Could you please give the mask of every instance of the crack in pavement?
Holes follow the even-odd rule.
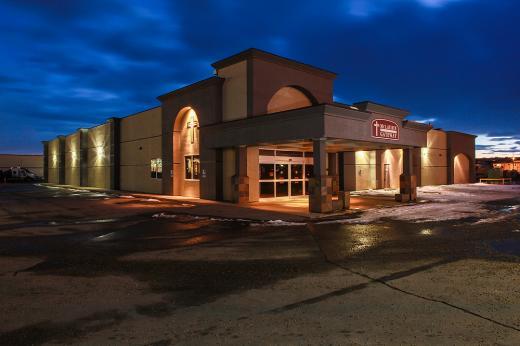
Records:
[[[369,282],[348,287],[321,295],[264,312],[265,313],[279,313],[307,305],[310,305],[325,300],[332,297],[339,296],[359,290],[363,289],[374,283],[381,284],[395,291],[427,301],[444,305],[453,309],[459,310],[464,313],[487,321],[505,328],[520,332],[520,328],[493,319],[472,311],[466,308],[455,305],[446,301],[421,295],[413,292],[402,289],[387,282],[412,275],[437,266],[455,262],[461,259],[456,257],[449,258],[426,265],[421,266],[404,271],[384,276],[379,278],[375,278],[369,275],[352,269],[339,263],[330,260],[323,250],[318,240],[312,230],[314,225],[308,223],[307,228],[324,259],[328,263],[353,274],[369,280]]]

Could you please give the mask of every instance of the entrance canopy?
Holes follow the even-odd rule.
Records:
[[[299,109],[258,116],[201,127],[201,137],[208,148],[221,148],[252,145],[286,145],[287,143],[310,148],[310,139],[326,139],[330,150],[353,150],[414,147],[427,147],[427,132],[433,127],[421,123],[405,120],[402,114],[385,114],[358,110],[354,107],[323,104]]]

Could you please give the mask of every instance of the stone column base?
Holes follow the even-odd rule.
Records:
[[[399,202],[407,202],[411,201],[415,202],[417,199],[417,180],[415,175],[409,175],[402,174],[400,177],[400,193],[395,195],[395,200]]]
[[[234,194],[233,199],[235,203],[243,204],[244,203],[248,203],[249,201],[249,178],[246,176],[234,176],[233,179]]]
[[[333,211],[332,194],[332,177],[328,176],[322,176],[309,179],[309,211],[316,213],[329,213]]]

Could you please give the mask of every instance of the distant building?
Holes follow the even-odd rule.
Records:
[[[103,124],[44,142],[46,180],[52,183],[86,186],[245,203],[275,199],[308,196],[309,208],[311,212],[331,212],[334,208],[333,197],[346,195],[338,192],[366,189],[400,188],[398,200],[405,201],[416,198],[416,186],[475,182],[475,135],[435,129],[430,125],[408,120],[409,111],[368,101],[347,105],[333,101],[335,73],[259,50],[250,49],[214,63],[215,76],[159,96],[160,106],[123,118],[111,118]]]
[[[41,177],[44,175],[44,168],[43,155],[32,155],[10,154],[0,154],[0,170],[5,171],[13,167],[23,167],[28,169],[32,172]]]
[[[519,171],[520,169],[520,160],[516,160],[513,158],[503,162],[494,162],[493,164],[493,168],[497,168],[506,171]]]

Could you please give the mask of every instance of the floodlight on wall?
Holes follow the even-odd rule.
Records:
[[[104,148],[100,146],[101,147],[96,147],[96,155],[98,159],[102,159],[104,156]]]

